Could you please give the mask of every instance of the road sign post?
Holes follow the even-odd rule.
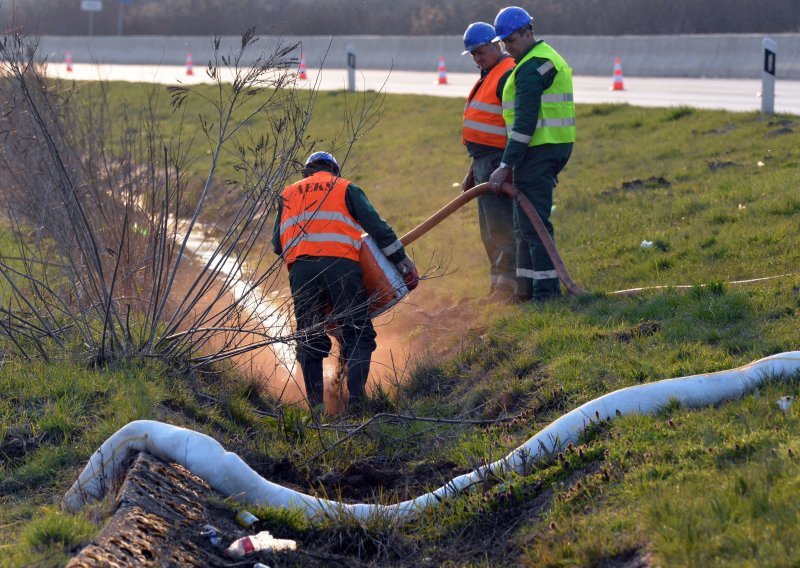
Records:
[[[94,13],[102,10],[102,0],[81,0],[81,11],[88,11],[88,35],[91,36],[93,35],[93,27]]]
[[[761,111],[765,114],[774,114],[775,81],[776,67],[777,44],[773,39],[766,37],[762,40],[763,54],[762,87],[761,94],[762,92]]]
[[[348,79],[348,92],[355,92],[355,80],[356,60],[356,56],[355,49],[351,43],[346,46],[347,57]]]
[[[117,0],[119,5],[118,10],[117,35],[122,36],[123,32],[123,5],[128,4],[132,4],[134,0]]]

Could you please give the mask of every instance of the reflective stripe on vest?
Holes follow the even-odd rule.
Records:
[[[335,243],[343,243],[358,248],[360,247],[360,239],[354,239],[347,236],[334,233],[317,233],[313,234],[303,233],[298,233],[287,245],[287,249],[291,249],[297,246],[302,242],[317,243],[326,243],[330,242]]]
[[[474,100],[468,103],[468,108],[473,108],[484,111],[488,113],[497,114],[499,115],[502,114],[502,104],[490,104]]]
[[[283,203],[280,228],[280,240],[283,251],[283,258],[289,267],[300,256],[332,256],[359,261],[360,240],[363,230],[347,209],[345,200],[347,187],[351,184],[348,180],[335,176],[329,172],[317,172],[311,176],[285,188],[282,195]]]
[[[537,121],[537,130],[544,127],[564,127],[575,126],[576,122],[574,118],[570,119],[541,119]],[[508,137],[511,139],[522,143],[529,144],[533,137],[529,135],[525,135],[515,131],[509,127],[507,131]]]
[[[504,125],[498,126],[486,124],[471,120],[464,120],[464,126],[465,134],[468,128],[477,131],[501,136],[503,140],[503,145],[505,145],[506,133],[506,129]],[[470,138],[475,138],[475,136],[471,135],[466,139],[477,143],[477,141]],[[490,145],[494,146],[494,144],[486,144]]]
[[[539,42],[522,59],[507,80],[503,92],[503,114],[509,138],[533,146],[555,143],[570,143],[576,140],[576,117],[573,99],[572,70],[563,58],[550,46],[544,42]],[[516,77],[517,70],[532,58],[547,59],[547,61],[537,67],[537,73],[544,75],[554,68],[558,70],[551,86],[543,92],[536,129],[531,137],[513,130],[515,115]]]
[[[562,94],[544,94],[540,97],[542,102],[569,102],[573,101],[573,93],[564,93]],[[515,103],[513,99],[508,101],[503,101],[501,105],[503,109],[514,109]]]
[[[498,62],[473,88],[467,100],[465,107],[463,119],[462,140],[464,144],[471,142],[499,148],[504,148],[506,144],[506,131],[505,124],[502,114],[503,110],[501,102],[497,97],[497,89],[500,80],[506,72],[514,67],[513,58],[507,57]]]
[[[280,232],[282,233],[291,226],[313,219],[320,220],[334,220],[349,224],[357,230],[361,229],[359,225],[350,217],[339,212],[317,211],[305,211],[305,212],[285,220],[281,223]]]

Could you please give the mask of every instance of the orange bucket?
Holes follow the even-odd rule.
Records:
[[[380,249],[374,239],[365,233],[361,238],[360,263],[362,269],[364,284],[367,292],[369,304],[369,317],[374,318],[388,310],[398,303],[401,299],[410,292],[403,277],[396,268],[387,258]]]

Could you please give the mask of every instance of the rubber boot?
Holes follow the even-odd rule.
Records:
[[[348,375],[347,379],[349,395],[348,406],[348,413],[355,414],[365,411],[366,397],[365,386],[368,378],[370,367],[370,357],[365,358],[351,359],[348,364]]]
[[[302,361],[300,364],[305,386],[307,401],[310,409],[314,409],[323,403],[324,382],[323,381],[323,361],[321,358]]]
[[[544,302],[548,300],[560,297],[562,295],[560,287],[560,282],[559,278],[552,278],[550,279],[535,281],[533,288],[533,301],[538,302]]]

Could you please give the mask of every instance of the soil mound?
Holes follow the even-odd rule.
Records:
[[[208,499],[213,496],[221,500],[221,496],[200,479],[178,464],[166,464],[147,454],[141,452],[136,457],[117,495],[114,505],[115,511],[98,537],[71,559],[67,566],[73,568],[132,566],[198,566],[224,566],[232,564],[222,556],[222,549],[214,548],[208,540],[200,534],[205,523],[213,525],[230,538],[223,538],[224,545],[244,534],[232,519],[229,511],[217,510],[208,504]]]

